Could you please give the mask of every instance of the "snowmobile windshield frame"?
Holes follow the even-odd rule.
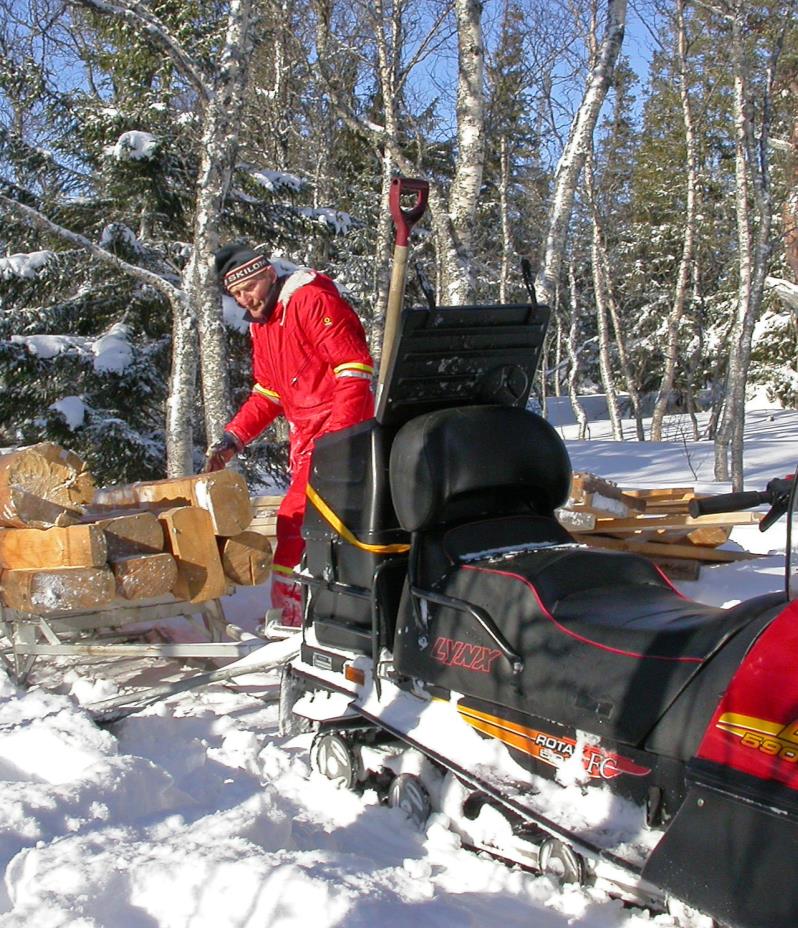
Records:
[[[409,308],[402,312],[393,344],[384,386],[380,394],[375,417],[380,424],[399,427],[416,416],[441,409],[482,404],[526,406],[537,369],[549,320],[549,307],[527,304]]]

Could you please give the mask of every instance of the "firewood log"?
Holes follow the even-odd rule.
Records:
[[[40,443],[0,455],[0,525],[11,527],[45,528],[76,523],[94,494],[94,480],[80,457],[52,443]]]
[[[145,482],[122,486],[101,488],[96,491],[92,505],[94,509],[142,508],[157,511],[178,506],[194,506],[206,510],[211,516],[215,535],[226,536],[235,536],[247,528],[252,518],[252,509],[246,481],[240,474],[230,469],[188,477]]]
[[[258,585],[265,582],[270,575],[272,562],[272,547],[268,537],[253,531],[246,531],[232,538],[219,538],[218,543],[225,575],[236,584],[248,586]]]
[[[147,511],[117,516],[105,519],[99,519],[94,523],[103,531],[108,549],[108,560],[113,561],[136,555],[162,552],[165,544],[163,529],[155,513]]]
[[[166,551],[153,554],[136,555],[115,560],[111,564],[116,582],[117,595],[125,599],[134,600],[166,595],[173,590],[177,582],[178,570],[175,558]]]
[[[229,584],[224,574],[218,549],[211,516],[207,511],[198,507],[177,507],[159,513],[158,517],[163,527],[167,546],[177,563],[178,576],[172,592],[177,598],[195,603],[217,598],[228,592]]]
[[[99,607],[111,602],[115,598],[116,586],[112,571],[106,567],[67,567],[48,569],[12,569],[0,571],[0,596],[5,606],[19,611],[42,615],[54,612],[84,610]]]
[[[109,554],[104,532],[100,527],[88,524],[42,529],[31,528],[27,529],[0,529],[0,568],[25,569],[68,567],[99,567],[104,565]]]

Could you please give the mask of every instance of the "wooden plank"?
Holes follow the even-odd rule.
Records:
[[[646,501],[651,500],[664,501],[669,499],[682,498],[689,498],[695,495],[695,491],[693,487],[666,487],[662,488],[624,488],[624,493]]]
[[[285,494],[279,495],[265,495],[255,496],[251,498],[251,502],[253,510],[256,515],[262,510],[266,510],[275,513],[284,499]]]
[[[247,586],[258,585],[266,581],[271,573],[273,551],[268,537],[255,531],[249,530],[231,538],[219,538],[219,548],[225,575],[236,584]]]
[[[43,570],[32,569],[4,570],[0,572],[0,596],[7,607],[38,615],[68,610],[79,611],[100,607],[111,602],[115,598],[116,586],[112,571],[107,567],[66,567]]]
[[[158,517],[163,527],[168,549],[177,562],[178,577],[172,592],[176,597],[194,603],[201,602],[220,597],[228,592],[229,584],[224,574],[216,540],[212,518],[207,510],[197,507],[177,507],[159,513]]]
[[[580,542],[592,547],[632,552],[652,557],[672,558],[677,557],[717,563],[728,563],[758,557],[748,552],[735,551],[691,545],[667,544],[651,541],[638,541],[632,537],[624,538],[615,538],[603,535],[586,533],[580,536]]]
[[[284,495],[264,495],[251,498],[253,515],[252,520],[247,529],[258,533],[271,539],[276,538],[276,524],[279,507],[284,499]]]
[[[697,545],[715,547],[724,544],[728,541],[731,534],[731,527],[727,526],[706,526],[688,532],[686,536],[690,543]]]
[[[243,476],[230,469],[187,477],[136,483],[118,487],[107,487],[96,490],[92,507],[98,510],[116,510],[127,507],[149,509],[156,512],[163,511],[164,507],[196,507],[204,509],[211,515],[214,533],[221,536],[234,536],[245,530],[249,525],[253,513],[247,486]]]
[[[595,531],[605,534],[609,534],[641,531],[647,529],[661,530],[670,529],[681,529],[690,530],[710,526],[754,525],[759,523],[762,517],[762,513],[746,511],[740,511],[714,515],[700,516],[694,518],[686,514],[676,514],[664,516],[653,516],[641,515],[633,518],[615,519],[597,519]]]
[[[173,591],[177,583],[178,569],[175,558],[167,551],[150,554],[141,554],[114,560],[111,565],[115,579],[117,595],[128,600],[135,600],[163,596]]]
[[[600,517],[624,518],[634,515],[634,511],[623,502],[616,498],[606,497],[602,494],[589,492],[584,494],[578,502],[569,498],[568,507],[571,511],[580,512],[588,512]]]
[[[691,530],[675,529],[654,530],[648,529],[634,533],[634,539],[641,541],[654,541],[659,543],[671,545],[676,544],[690,544],[708,547],[717,547],[728,542],[732,530],[731,526],[708,526]]]
[[[103,531],[108,551],[108,560],[112,561],[141,554],[151,554],[163,551],[165,543],[163,529],[155,513],[146,511],[97,520],[95,524]]]
[[[108,554],[105,536],[101,528],[93,525],[76,525],[46,529],[0,528],[0,568],[13,569],[36,569],[66,567],[99,567],[105,564]]]
[[[72,524],[78,521],[86,504],[90,503],[94,490],[94,482],[81,457],[52,443],[44,442],[0,455],[0,525],[10,527],[46,528]]]
[[[565,529],[574,533],[587,533],[593,531],[596,525],[597,519],[596,514],[561,508],[555,511],[555,516],[558,521]]]
[[[569,498],[568,508],[582,508],[598,513],[604,512],[615,515],[625,515],[632,511],[643,511],[646,505],[644,501],[628,494],[615,483],[590,473],[578,472],[572,476]]]
[[[277,516],[260,519],[254,519],[250,524],[247,530],[260,534],[268,538],[276,538],[276,532]]]
[[[684,498],[658,502],[648,502],[645,507],[644,514],[649,515],[687,514],[689,511],[689,505],[694,496]]]

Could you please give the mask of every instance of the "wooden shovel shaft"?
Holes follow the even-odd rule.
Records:
[[[408,257],[410,232],[415,224],[422,216],[426,208],[430,184],[424,180],[398,177],[393,179],[390,194],[390,208],[396,231],[396,240],[393,258],[393,265],[383,335],[380,366],[378,377],[378,396],[386,379],[404,296]],[[409,193],[416,195],[416,201],[412,209],[404,209],[401,204],[401,196]]]
[[[409,250],[407,246],[396,245],[394,251],[392,273],[388,298],[382,344],[380,368],[378,378],[378,389],[381,389],[385,381],[392,351],[403,301]]]

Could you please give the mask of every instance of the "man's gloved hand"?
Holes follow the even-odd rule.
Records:
[[[206,456],[206,461],[205,472],[211,472],[223,469],[230,460],[238,453],[242,450],[240,442],[230,433],[225,432],[222,438],[208,449]]]

